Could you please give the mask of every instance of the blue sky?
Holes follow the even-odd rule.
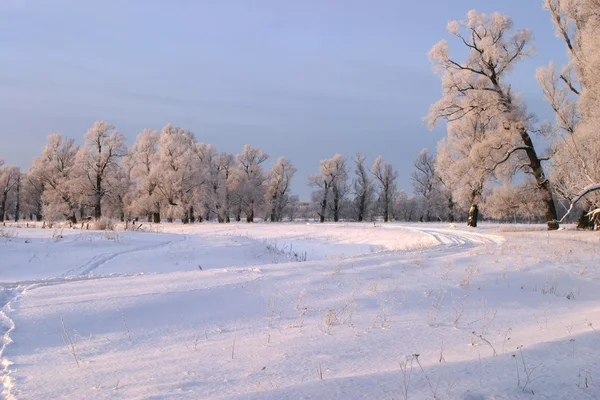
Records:
[[[520,64],[511,77],[514,90],[524,94],[531,108],[544,120],[552,117],[534,78],[535,69],[552,59],[563,62],[565,51],[556,37],[549,17],[538,0],[512,0],[330,1],[326,0],[204,1],[113,0],[95,1],[0,0],[0,158],[26,169],[43,148],[47,134],[57,132],[79,139],[97,119],[110,122],[126,135],[130,144],[143,128],[161,129],[167,122],[194,131],[199,140],[216,145],[218,150],[238,153],[246,142],[264,150],[274,158],[286,155],[299,169],[292,189],[305,200],[311,196],[306,177],[317,171],[319,160],[340,153],[350,158],[359,150],[372,162],[380,154],[399,171],[399,188],[411,192],[410,174],[414,157],[424,146],[433,149],[444,133],[443,126],[431,133],[422,121],[430,105],[441,95],[440,81],[432,72],[426,53],[438,40],[449,37],[444,28],[449,20],[462,19],[468,10],[499,11],[512,16],[516,27],[527,27],[535,33],[536,56]]]

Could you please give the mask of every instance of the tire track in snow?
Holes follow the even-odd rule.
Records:
[[[444,256],[451,254],[456,254],[484,244],[500,244],[505,240],[501,236],[458,230],[441,228],[437,228],[401,226],[385,226],[384,229],[405,229],[421,233],[434,239],[438,244],[426,245],[421,247],[393,250],[386,250],[355,255],[354,258],[362,259],[374,256],[398,256],[416,254],[430,254]]]
[[[90,277],[89,274],[99,267],[120,256],[136,252],[165,247],[175,243],[182,242],[187,240],[187,235],[184,234],[182,239],[177,241],[172,240],[162,243],[143,246],[114,253],[106,253],[95,256],[90,260],[79,267],[66,271],[58,277],[36,280],[32,280],[8,283],[0,283],[0,335],[0,379],[2,391],[0,393],[0,399],[5,400],[13,400],[17,398],[13,396],[14,383],[10,376],[10,366],[12,363],[4,357],[5,348],[13,342],[9,335],[15,328],[14,321],[7,315],[12,310],[11,305],[22,295],[28,291],[37,287],[64,283],[83,280],[110,278],[114,278],[128,275],[126,274],[114,274],[107,276]]]
[[[187,235],[183,235],[183,239],[176,241],[171,240],[160,244],[154,244],[137,247],[138,248],[128,249],[114,253],[105,253],[96,256],[81,266],[70,270],[60,275],[61,279],[72,276],[80,276],[89,274],[101,266],[118,257],[123,255],[130,254],[135,252],[144,251],[152,249],[156,249],[171,245],[172,244],[182,242],[187,240]]]

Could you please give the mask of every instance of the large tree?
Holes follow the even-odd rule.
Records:
[[[487,15],[473,10],[468,13],[466,21],[453,21],[448,24],[448,30],[468,52],[467,60],[461,61],[451,56],[447,41],[443,40],[434,46],[429,54],[436,70],[442,75],[443,97],[431,106],[429,118],[432,124],[441,119],[452,121],[460,119],[477,110],[492,110],[498,120],[498,128],[493,134],[489,145],[490,155],[498,166],[509,161],[519,164],[519,169],[533,176],[542,197],[541,207],[544,211],[549,231],[558,228],[557,216],[551,187],[542,165],[543,158],[539,156],[530,134],[534,130],[532,126],[532,116],[528,114],[525,106],[513,92],[506,82],[507,76],[517,63],[530,54],[532,36],[529,31],[524,29],[515,31],[510,18],[498,13]]]
[[[198,159],[195,153],[196,140],[194,134],[184,129],[167,124],[163,129],[158,140],[158,150],[155,156],[155,162],[150,179],[156,183],[156,190],[161,203],[165,205],[168,220],[171,221],[175,218],[179,218],[185,223],[190,222],[190,207],[193,201],[194,191],[199,184],[198,175]]]
[[[75,144],[73,139],[63,137],[59,132],[48,136],[46,145],[42,151],[41,156],[33,159],[33,165],[29,173],[30,178],[38,183],[42,192],[42,213],[45,220],[59,220],[67,218],[76,223],[76,211],[78,204],[78,196],[74,182],[76,174],[76,157],[79,149]]]
[[[158,144],[160,137],[159,133],[145,128],[137,137],[124,160],[124,164],[129,164],[132,185],[131,192],[130,210],[137,215],[142,215],[147,217],[148,222],[160,223],[161,218],[160,213],[160,199],[156,189],[157,183],[155,178],[157,174],[152,173],[157,169],[157,162]]]
[[[459,119],[448,122],[447,131],[447,137],[438,143],[436,159],[436,172],[447,194],[449,207],[454,211],[454,206],[456,202],[461,209],[470,211],[467,222],[468,226],[476,227],[479,207],[486,185],[493,177],[495,172],[499,172],[493,160],[490,156],[489,145],[489,132],[495,132],[497,119],[493,114],[483,110],[475,110]]]
[[[262,165],[269,157],[266,153],[247,144],[241,153],[236,156],[238,164],[239,176],[238,196],[245,213],[247,222],[254,222],[255,213],[258,207],[263,204],[265,189],[266,176],[263,170]]]
[[[583,200],[585,212],[600,207],[600,196],[596,193],[600,188],[600,119],[600,77],[598,73],[600,60],[600,0],[545,0],[544,5],[549,12],[556,27],[556,34],[565,42],[569,61],[560,71],[552,62],[549,67],[538,69],[537,77],[546,98],[556,114],[555,122],[548,131],[554,140],[553,147],[552,179],[558,193],[570,202],[569,214],[577,203]]]
[[[16,188],[20,180],[20,170],[18,167],[2,165],[5,163],[0,162],[0,222],[3,222],[5,220],[5,216],[7,212],[7,203],[8,197]]]
[[[94,219],[102,218],[102,203],[106,196],[116,188],[121,158],[126,154],[125,140],[124,136],[116,130],[114,126],[103,121],[98,121],[84,134],[85,144],[77,153],[76,160],[77,175],[74,183],[75,191],[79,193],[81,201],[92,206],[94,210]]]
[[[282,220],[283,212],[289,201],[291,180],[296,171],[296,169],[289,160],[283,157],[280,157],[275,164],[269,174],[267,181],[266,197],[265,200],[269,208],[270,220],[273,222]]]

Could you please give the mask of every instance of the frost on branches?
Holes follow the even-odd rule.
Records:
[[[519,61],[527,57],[532,51],[531,45],[532,35],[526,29],[514,31],[510,17],[496,13],[489,15],[470,10],[465,21],[453,21],[448,24],[448,31],[469,51],[466,60],[461,61],[452,57],[446,40],[441,41],[432,48],[429,54],[435,70],[441,75],[443,90],[443,97],[431,106],[428,119],[431,126],[441,119],[456,124],[463,122],[468,124],[471,113],[478,113],[490,121],[484,142],[480,144],[485,150],[479,153],[485,156],[485,168],[494,170],[506,163],[514,163],[512,169],[532,175],[542,196],[542,204],[549,229],[558,229],[557,216],[550,185],[542,165],[542,160],[533,144],[530,134],[533,130],[532,122],[533,116],[528,113],[524,104],[505,82],[507,76]]]
[[[546,68],[539,68],[536,75],[545,96],[555,113],[555,122],[547,127],[547,132],[553,140],[553,159],[551,176],[556,192],[570,203],[564,218],[570,214],[579,203],[582,209],[580,224],[588,227],[598,214],[593,211],[600,207],[600,139],[600,77],[598,73],[600,66],[600,0],[547,0],[543,3],[555,24],[557,36],[564,41],[569,59],[568,63],[559,70],[553,62]]]
[[[164,217],[169,221],[180,220],[185,223],[215,218],[218,222],[229,222],[233,213],[240,220],[242,212],[251,223],[256,213],[279,222],[295,197],[290,192],[291,180],[296,170],[289,160],[280,157],[271,171],[264,171],[263,164],[269,157],[260,150],[247,145],[237,157],[228,153],[218,153],[212,145],[197,141],[193,132],[167,124],[161,132],[145,129],[139,134],[131,147],[126,148],[124,136],[108,123],[99,120],[84,136],[85,142],[82,147],[76,146],[73,139],[63,137],[60,133],[49,135],[41,156],[34,159],[32,169],[22,175],[17,167],[9,167],[0,162],[0,218],[28,215],[30,219],[43,220],[50,223],[65,220],[75,223],[82,218],[145,219],[149,222],[160,223]]]

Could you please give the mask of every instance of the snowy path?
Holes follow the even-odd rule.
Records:
[[[69,236],[57,243],[35,236],[25,242],[27,231],[20,231],[19,241],[8,244],[8,279],[3,279],[0,301],[3,343],[0,353],[4,399],[71,398],[187,398],[192,399],[403,398],[403,375],[398,365],[417,352],[423,370],[411,359],[410,398],[445,398],[525,398],[531,396],[515,378],[515,345],[523,344],[526,365],[540,365],[535,382],[526,384],[543,398],[595,398],[599,394],[595,386],[586,391],[576,386],[578,372],[582,382],[589,381],[597,370],[593,351],[600,337],[591,328],[598,311],[600,273],[594,267],[600,242],[554,239],[544,233],[526,235],[455,229],[439,225],[298,225],[246,224],[217,225],[167,226],[168,234],[125,234],[117,241]],[[73,340],[76,356],[71,353],[63,342],[66,333]],[[297,259],[297,254],[306,254],[307,261]]]

